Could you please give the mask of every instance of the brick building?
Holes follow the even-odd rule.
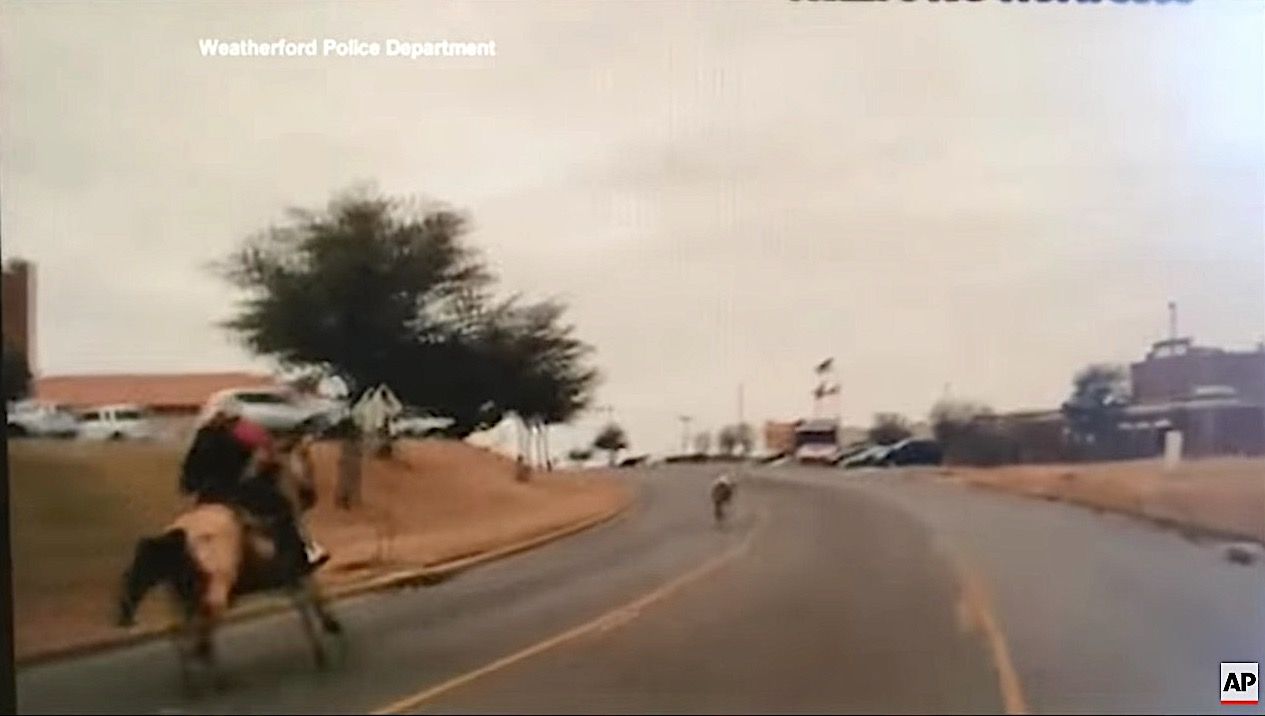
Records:
[[[1018,412],[980,418],[977,422],[990,428],[1004,462],[1062,462],[1084,460],[1151,458],[1162,454],[1166,431],[1177,430],[1183,434],[1183,454],[1188,457],[1265,454],[1265,344],[1252,351],[1231,351],[1195,345],[1190,338],[1163,340],[1153,345],[1144,359],[1130,365],[1132,402],[1121,410],[1116,431],[1108,442],[1092,446],[1076,445],[1070,438],[1069,427],[1060,410]]]
[[[1156,342],[1143,361],[1133,363],[1130,368],[1134,402],[1141,404],[1165,403],[1189,399],[1210,388],[1230,388],[1238,399],[1252,405],[1265,406],[1265,343],[1251,351],[1228,351],[1216,348],[1196,346],[1189,337]]]
[[[1228,454],[1259,455],[1265,453],[1265,343],[1250,351],[1231,351],[1195,345],[1189,337],[1156,342],[1144,360],[1131,365],[1131,379],[1134,403],[1127,409],[1125,428],[1135,435],[1139,451],[1151,444],[1151,452],[1159,452],[1163,433],[1172,428],[1184,433],[1183,451],[1189,456]]]
[[[207,399],[217,391],[234,388],[263,388],[279,386],[279,381],[271,376],[245,372],[218,372],[212,373],[156,374],[110,374],[50,376],[37,378],[32,382],[35,399],[63,405],[74,410],[83,410],[102,405],[126,403],[140,405],[150,412],[157,423],[160,433],[171,438],[185,438],[190,433],[197,415]]]
[[[4,341],[23,355],[32,374],[37,372],[35,349],[35,270],[33,264],[20,260],[12,260],[3,269],[2,290],[0,294],[2,321],[0,328]]]

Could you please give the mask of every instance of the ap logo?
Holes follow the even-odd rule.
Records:
[[[1221,704],[1242,705],[1254,705],[1258,703],[1258,662],[1221,662],[1221,693],[1220,700]]]

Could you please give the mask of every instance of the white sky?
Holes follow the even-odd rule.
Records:
[[[679,439],[678,413],[709,429],[735,417],[737,384],[745,381],[748,419],[791,418],[809,411],[813,364],[835,355],[847,422],[865,422],[879,409],[922,417],[944,388],[1003,409],[1052,406],[1064,396],[1073,370],[1092,360],[1136,360],[1165,329],[1167,299],[1180,302],[1182,328],[1204,343],[1246,348],[1265,336],[1265,3],[1249,0],[1197,0],[1188,5],[853,4],[767,1],[694,3],[658,0],[632,3],[0,3],[0,177],[4,252],[39,264],[39,367],[44,373],[227,369],[253,364],[213,322],[231,312],[232,293],[203,267],[294,205],[315,206],[351,183],[374,179],[384,191],[441,198],[473,213],[477,242],[510,289],[565,298],[607,378],[600,392],[642,450],[662,451]],[[496,40],[497,58],[450,60],[202,58],[198,38],[326,38]]]

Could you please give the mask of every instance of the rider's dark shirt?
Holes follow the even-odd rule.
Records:
[[[183,463],[180,486],[183,493],[195,495],[200,502],[233,502],[238,496],[239,482],[251,458],[251,449],[233,437],[231,425],[203,426],[197,433]]]

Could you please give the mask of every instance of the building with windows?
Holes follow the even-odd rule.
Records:
[[[1221,396],[1231,395],[1249,404],[1265,407],[1265,342],[1252,351],[1232,351],[1195,345],[1191,338],[1177,338],[1156,342],[1144,359],[1129,366],[1134,403],[1151,404],[1185,400],[1201,395],[1216,393]]]
[[[1134,437],[1135,444],[1151,447],[1151,452],[1158,453],[1161,449],[1164,431],[1175,429],[1183,432],[1183,452],[1189,456],[1234,454],[1255,455],[1265,454],[1265,343],[1250,351],[1232,351],[1195,345],[1191,338],[1176,338],[1156,342],[1143,360],[1132,364],[1130,369],[1133,403],[1127,408],[1123,428]]]

